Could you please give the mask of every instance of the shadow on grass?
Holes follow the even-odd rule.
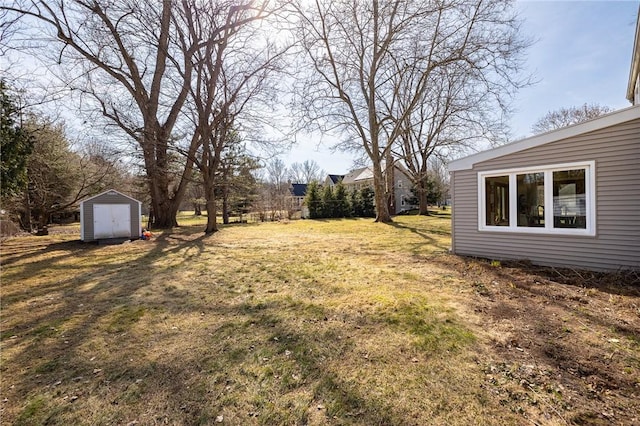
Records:
[[[31,237],[23,237],[23,241],[28,241],[28,243],[18,244],[13,241],[2,246],[2,264],[6,266],[12,265],[22,260],[32,257],[36,254],[54,253],[59,252],[59,256],[67,256],[72,253],[82,250],[90,250],[98,248],[98,244],[86,243],[79,240],[75,240],[58,242],[38,241],[38,237],[33,236]],[[22,254],[15,254],[19,252]]]
[[[446,237],[450,237],[450,232],[434,229],[424,230],[424,229],[396,222],[391,222],[386,224],[400,230],[407,230],[423,239],[425,242],[418,244],[413,244],[412,252],[416,255],[433,251],[431,250],[425,250],[430,247],[435,247],[443,251],[448,251],[450,247],[448,241],[447,243],[443,243],[435,238],[434,235]],[[405,242],[400,243],[404,245],[411,244],[405,241]]]
[[[24,371],[21,378],[8,379],[3,386],[12,386],[10,402],[21,406],[13,408],[15,424],[58,423],[67,421],[109,423],[125,423],[136,419],[124,418],[118,407],[127,407],[128,411],[159,411],[145,420],[159,423],[212,424],[218,413],[234,402],[220,397],[220,402],[212,402],[210,386],[222,394],[229,383],[210,383],[211,375],[202,373],[208,369],[223,377],[219,362],[212,358],[209,365],[196,365],[203,359],[215,354],[226,357],[231,366],[250,359],[252,363],[262,362],[240,337],[243,328],[254,327],[269,335],[286,336],[279,340],[271,339],[265,344],[276,348],[271,351],[282,356],[288,348],[294,348],[305,378],[319,382],[313,387],[313,398],[326,402],[328,419],[336,417],[348,422],[371,425],[402,424],[402,420],[386,402],[364,393],[326,368],[325,359],[341,355],[326,352],[319,340],[298,332],[278,316],[288,305],[274,302],[228,304],[204,299],[187,287],[179,292],[170,290],[172,277],[165,269],[157,272],[145,267],[167,258],[177,259],[181,264],[202,255],[205,249],[205,234],[192,238],[196,226],[186,231],[159,235],[157,239],[139,244],[139,250],[112,260],[113,246],[86,245],[75,241],[49,244],[43,250],[56,255],[28,264],[29,272],[21,272],[24,281],[36,282],[44,271],[57,275],[46,284],[22,289],[15,282],[9,290],[13,295],[2,300],[3,308],[10,308],[4,319],[13,325],[3,330],[2,347],[12,355],[0,368],[5,378],[10,371]],[[210,339],[189,341],[192,335],[178,330],[152,334],[153,342],[134,342],[126,335],[143,317],[163,318],[194,313],[211,313],[226,320],[226,324],[211,332]],[[274,407],[277,398],[302,386],[303,382],[289,380],[254,400],[255,416],[241,420],[263,424],[289,423],[285,415],[287,407]],[[190,348],[189,353],[162,354],[164,349],[178,341]],[[83,257],[92,265],[72,267],[62,261],[69,256]],[[93,351],[113,354],[94,363],[86,353]],[[306,419],[310,406],[298,407],[297,418]],[[145,406],[147,397],[156,397],[158,406]],[[347,342],[331,346],[335,350],[346,350]],[[97,406],[86,406],[91,398],[101,401]],[[314,317],[325,313],[310,309]],[[27,310],[26,318],[19,318],[22,310]],[[334,342],[336,336],[323,336]],[[140,297],[146,290],[148,297]]]

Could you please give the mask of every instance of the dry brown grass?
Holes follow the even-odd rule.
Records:
[[[519,360],[504,352],[521,325],[487,313],[487,295],[512,297],[513,288],[496,274],[517,275],[518,271],[449,256],[449,217],[399,217],[393,225],[374,224],[369,220],[299,221],[226,227],[214,236],[202,236],[200,227],[187,226],[150,240],[115,246],[80,244],[74,234],[13,238],[2,244],[2,424],[30,424],[304,424],[413,425],[436,424],[519,424],[532,422],[558,424],[570,420],[567,409],[550,396],[533,405],[530,396],[547,390],[527,388],[515,382]],[[625,333],[611,331],[626,359],[638,361],[638,342]],[[638,407],[630,398],[621,400],[626,411]],[[623,296],[625,304],[637,303],[637,295]],[[639,366],[629,361],[629,375]],[[593,287],[595,301],[603,292]],[[616,414],[623,423],[634,419]]]

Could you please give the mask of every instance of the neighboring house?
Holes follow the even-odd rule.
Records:
[[[390,205],[390,213],[395,214],[416,208],[416,204],[411,204],[411,200],[415,198],[412,189],[412,185],[404,167],[398,163],[394,167],[394,171],[391,181],[387,182],[387,186],[392,194]],[[343,177],[342,182],[346,189],[350,192],[355,190],[359,191],[368,187],[373,189],[373,171],[368,166],[351,171]],[[385,179],[387,178],[385,173]]]
[[[395,213],[398,213],[409,210],[416,209],[418,206],[411,201],[416,199],[412,190],[413,185],[408,175],[405,167],[397,163],[394,168],[393,193],[395,200],[395,207],[396,205]]]
[[[325,180],[324,185],[328,185],[333,187],[339,183],[341,181],[342,181],[345,176],[346,175],[337,175],[329,174]]]
[[[589,121],[532,137],[454,161],[449,164],[453,204],[452,225],[452,249],[454,253],[494,259],[528,259],[536,264],[599,270],[640,269],[640,104]]]
[[[301,211],[301,217],[305,218],[309,216],[308,214],[308,210],[304,204],[304,200],[306,196],[307,188],[308,184],[294,183],[289,183],[289,192],[290,194],[287,198],[287,204],[290,211]]]
[[[290,194],[289,198],[291,202],[291,206],[298,210],[300,210],[303,205],[304,199],[306,195],[307,189],[308,184],[294,183],[289,183],[289,190]]]
[[[368,167],[364,167],[362,168],[355,169],[345,174],[342,180],[342,183],[348,191],[358,191],[368,187],[373,188],[373,171]]]
[[[640,8],[639,6],[634,45],[632,56],[631,67],[627,92],[627,99],[634,105],[640,105]]]

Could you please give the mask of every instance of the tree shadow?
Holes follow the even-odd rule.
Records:
[[[123,245],[128,249],[140,248],[114,260],[108,260],[121,247],[88,245],[73,241],[49,244],[44,250],[57,256],[32,262],[23,279],[34,280],[45,270],[56,276],[45,285],[23,290],[12,284],[13,300],[3,298],[2,305],[10,310],[9,317],[5,316],[2,341],[3,349],[11,354],[2,367],[3,375],[16,367],[11,360],[20,360],[20,366],[27,369],[20,380],[18,375],[6,381],[2,388],[12,387],[9,396],[12,404],[28,404],[33,395],[45,395],[60,402],[62,389],[84,388],[80,396],[100,398],[116,389],[120,396],[99,406],[109,422],[127,423],[116,414],[118,405],[136,404],[155,390],[170,396],[160,413],[193,425],[205,418],[215,419],[216,410],[223,409],[222,403],[211,399],[207,392],[195,393],[189,388],[212,386],[206,373],[194,374],[206,368],[192,364],[202,362],[196,357],[224,356],[239,362],[255,356],[233,338],[238,334],[237,322],[260,329],[264,335],[287,336],[279,341],[271,339],[263,344],[272,346],[279,355],[294,345],[306,378],[319,381],[313,397],[327,402],[327,417],[347,419],[355,412],[359,424],[401,424],[402,420],[390,407],[362,392],[327,368],[312,336],[300,333],[289,323],[281,319],[278,314],[291,308],[286,302],[280,301],[257,305],[249,303],[213,303],[190,293],[188,287],[180,291],[171,290],[172,276],[166,269],[155,272],[142,266],[173,258],[183,263],[200,256],[216,242],[208,242],[209,235],[186,233],[161,234],[154,240]],[[193,314],[226,318],[221,326],[212,332],[204,347],[201,340],[188,341],[193,337],[190,333],[177,331],[152,332],[148,342],[132,342],[127,335],[140,316],[149,315],[160,318]],[[181,338],[191,353],[173,353],[162,355],[145,350],[146,343],[159,352]],[[61,413],[82,421],[85,406],[68,402]],[[93,362],[87,354],[96,345],[103,345],[115,355]],[[82,257],[76,272],[63,261],[68,256]],[[20,313],[20,302],[30,305],[28,318],[16,318]],[[259,419],[263,424],[278,421],[265,414]],[[280,392],[295,392],[295,384],[288,384]],[[56,411],[51,407],[48,415],[55,424]],[[13,412],[19,412],[21,407],[14,407]],[[278,397],[271,393],[268,398]]]
[[[424,252],[425,247],[436,247],[442,251],[449,251],[449,244],[438,241],[434,236],[435,235],[447,237],[451,235],[449,232],[432,229],[426,231],[417,227],[407,225],[396,222],[391,222],[386,224],[400,230],[406,230],[420,237],[425,242],[418,244],[413,244],[412,254],[419,254]],[[411,244],[404,241],[400,241],[397,243],[404,245]]]

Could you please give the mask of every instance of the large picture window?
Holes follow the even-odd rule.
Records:
[[[553,165],[544,167],[533,167],[478,173],[479,198],[479,230],[491,231],[568,234],[585,235],[595,235],[595,162]]]

